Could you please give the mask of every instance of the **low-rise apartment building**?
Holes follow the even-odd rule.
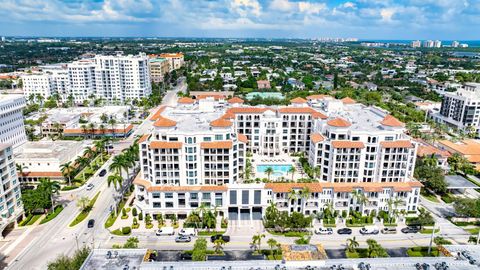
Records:
[[[308,215],[319,213],[330,204],[335,210],[360,211],[364,214],[387,209],[390,201],[396,199],[401,200],[397,210],[417,211],[421,184],[412,178],[415,159],[416,143],[404,133],[405,129],[403,123],[379,108],[367,107],[350,99],[337,100],[327,96],[310,96],[307,100],[300,98],[293,99],[290,106],[246,106],[238,96],[227,100],[208,97],[199,99],[180,98],[176,107],[160,107],[150,120],[154,122],[151,134],[145,134],[140,140],[141,172],[134,182],[135,188],[136,206],[146,213],[178,214],[182,219],[201,205],[215,207],[220,214],[232,220],[244,220],[261,219],[267,207],[273,202],[281,211],[300,212]],[[259,166],[262,158],[275,160],[293,153],[303,153],[313,168],[319,168],[314,177],[319,183],[286,183],[248,184],[244,183],[247,153],[253,153],[255,160],[250,157],[251,167]],[[363,195],[367,200],[359,200],[355,193]],[[309,192],[308,196],[300,196],[302,192]]]
[[[185,64],[184,57],[183,53],[164,53],[159,55],[159,57],[160,57],[168,60],[169,64],[169,71],[177,70],[184,66]]]

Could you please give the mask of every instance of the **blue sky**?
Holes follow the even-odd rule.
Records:
[[[172,37],[254,37],[279,38],[351,37],[370,39],[454,39],[465,40],[480,39],[480,0],[316,0],[131,0],[0,0],[0,35],[69,36],[149,36]]]

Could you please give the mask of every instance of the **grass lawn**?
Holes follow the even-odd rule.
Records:
[[[54,211],[46,215],[44,219],[39,223],[42,224],[43,224],[48,222],[55,218],[64,208],[63,205],[57,205]]]
[[[109,156],[108,154],[104,154],[103,157],[103,163],[100,155],[97,155],[93,161],[88,165],[83,168],[83,170],[78,173],[74,178],[75,179],[77,184],[79,185],[83,185],[90,177],[94,175],[99,168],[108,160]],[[84,172],[85,174],[85,180],[84,177]]]
[[[466,229],[466,231],[470,232],[472,234],[477,235],[480,229],[480,227],[478,227],[474,228]]]
[[[219,234],[223,234],[222,235],[226,232],[224,231],[198,231],[198,236],[211,236]]]
[[[358,248],[353,252],[348,252],[350,251],[346,250],[346,257],[349,258],[366,258],[368,257],[368,253],[366,248]]]
[[[437,247],[434,246],[433,245],[430,256],[428,253],[428,247],[417,247],[409,248],[407,251],[407,255],[410,257],[438,257],[440,252],[438,251]]]
[[[282,233],[280,232],[268,231],[270,234],[279,236],[290,237],[299,237],[310,236],[310,232],[288,232]]]
[[[424,189],[422,189],[421,195],[426,199],[432,202],[437,203],[439,202],[438,198],[432,193],[427,191]]]
[[[95,203],[100,193],[100,191],[90,200],[89,207],[87,207],[87,210],[81,211],[77,216],[71,223],[68,227],[72,227],[85,220],[91,210],[92,210]]]
[[[104,226],[106,227],[104,228],[108,228],[110,227],[114,224],[116,220],[119,215],[113,215],[112,217],[111,213],[108,218],[105,222]],[[125,206],[126,200],[127,199],[123,199],[119,204],[118,208],[118,212],[121,215],[123,207]],[[137,218],[138,220],[138,215]]]
[[[23,227],[21,226],[26,226],[33,225],[39,218],[43,216],[43,214],[37,214],[29,216],[26,218],[21,222],[20,222],[18,226]]]
[[[434,229],[430,228],[425,229],[425,228],[421,230],[420,233],[423,234],[431,234],[433,230]],[[441,229],[435,229],[435,233],[438,233],[440,230]]]
[[[441,197],[442,201],[443,201],[448,204],[453,202],[453,198],[454,199],[452,195],[451,197],[451,195],[447,193],[448,194],[442,194]]]

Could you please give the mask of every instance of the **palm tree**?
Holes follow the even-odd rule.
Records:
[[[113,116],[108,120],[108,124],[111,126],[112,136],[114,139],[115,137],[115,129],[116,121],[114,117]]]
[[[356,240],[356,237],[355,236],[352,238],[348,238],[347,241],[347,250],[350,252],[354,252],[356,248],[360,247],[359,246],[359,244]]]
[[[294,180],[294,175],[296,171],[296,168],[293,166],[291,166],[288,172],[290,173],[292,178],[291,179],[292,183]]]
[[[245,180],[249,180],[251,175],[251,168],[250,166],[246,166],[244,170],[244,175],[243,173],[244,179]]]
[[[88,133],[88,129],[86,125],[85,124],[81,124],[83,125],[80,125],[80,127],[82,130],[82,135],[83,133],[86,137]]]
[[[321,167],[319,166],[317,166],[313,168],[314,174],[314,179],[318,179],[320,176],[321,171]]]
[[[436,158],[434,154],[432,154],[432,155],[424,157],[422,160],[425,165],[432,167],[436,167],[438,163],[438,159]]]
[[[83,153],[85,157],[86,157],[90,160],[94,158],[97,153],[98,150],[94,150],[93,147],[88,146],[88,147],[85,148]]]
[[[18,173],[22,176],[23,176],[23,173],[24,175],[26,169],[28,169],[28,166],[23,165],[16,163],[16,169]]]
[[[267,169],[266,167],[265,174],[267,174],[268,181],[270,182],[270,176],[274,171],[272,167],[268,167]]]
[[[99,129],[104,136],[106,132],[106,127],[103,123],[99,125]]]
[[[96,127],[95,123],[91,122],[92,123],[89,123],[88,127],[91,133],[91,137],[92,139],[95,135],[95,127]]]
[[[267,244],[269,245],[270,249],[270,253],[273,257],[273,253],[274,247],[275,247],[279,244],[278,243],[275,239],[271,238],[267,240]]]
[[[364,206],[368,201],[368,199],[364,193],[358,190],[354,190],[353,192],[352,190],[352,196],[354,200],[357,204],[360,204],[361,211],[363,212],[363,208]]]
[[[101,162],[103,163],[103,154],[105,151],[105,142],[103,140],[99,140],[97,141],[96,141],[94,145],[97,153],[99,153]]]
[[[75,170],[74,166],[73,166],[71,161],[65,163],[60,165],[60,168],[63,175],[65,177],[68,179],[68,184],[71,185],[71,176],[74,170]]]
[[[58,194],[61,187],[60,186],[59,182],[55,181],[51,181],[51,179],[49,178],[39,179],[39,187],[40,187],[47,191],[47,192],[50,196],[51,204],[51,211],[53,212],[55,208],[54,201],[54,194]]]
[[[122,171],[125,167],[125,161],[123,155],[116,155],[112,160],[112,162],[109,167],[109,170],[116,173],[121,176],[122,175]]]
[[[224,242],[223,238],[219,238],[214,241],[214,249],[216,254],[220,254],[222,253],[223,245],[225,244],[225,240]]]
[[[79,167],[82,171],[82,173],[83,181],[87,180],[86,179],[85,176],[85,172],[84,168],[88,165],[89,165],[90,161],[89,159],[83,156],[78,156],[76,160],[75,161],[76,164],[78,164],[78,169]]]
[[[265,238],[265,234],[255,234],[257,235],[253,235],[252,239],[252,243],[251,244],[254,248],[256,251],[261,252],[261,239],[264,238]]]
[[[77,201],[77,207],[79,207],[81,211],[85,211],[87,208],[90,202],[90,200],[87,196],[84,196],[80,197]]]
[[[306,186],[301,190],[300,195],[301,200],[302,198],[302,212],[304,212],[304,209],[306,205],[307,200],[310,198],[311,194],[311,193],[310,189]]]
[[[117,191],[119,186],[121,190],[122,188],[123,179],[120,175],[116,174],[115,174],[113,175],[108,176],[107,180],[107,184],[109,188],[112,184],[114,186],[114,190]],[[114,206],[115,208],[115,214],[118,214],[117,204],[116,199],[115,200]],[[116,198],[115,196],[113,197]]]

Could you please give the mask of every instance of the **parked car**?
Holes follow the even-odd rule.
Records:
[[[329,235],[333,234],[333,229],[331,228],[327,228],[321,227],[314,230],[315,234],[325,235]]]
[[[220,238],[223,239],[224,242],[230,242],[230,236],[218,234],[216,235],[211,236],[211,242],[213,242]]]
[[[394,227],[386,227],[381,230],[382,234],[393,234],[397,233],[397,229]]]
[[[89,228],[93,228],[95,223],[95,220],[94,219],[90,219],[88,222],[87,227]]]
[[[191,242],[191,237],[189,236],[179,236],[175,238],[175,242]]]
[[[172,227],[164,227],[160,228],[160,229],[156,231],[156,235],[159,236],[174,235],[175,231],[174,233],[174,228]]]
[[[86,186],[86,190],[89,191],[93,189],[94,185],[91,183]]]
[[[415,226],[409,226],[407,227],[406,227],[402,229],[401,228],[401,232],[406,234],[411,233],[418,233],[420,230],[420,228]]]
[[[377,234],[379,233],[379,230],[377,226],[373,225],[368,225],[370,226],[364,226],[364,227],[360,229],[360,233],[364,235]]]
[[[179,235],[184,236],[195,236],[196,234],[196,230],[193,228],[184,228],[179,231]]]
[[[348,228],[342,228],[338,230],[337,229],[337,233],[342,235],[344,234],[348,234],[348,235],[352,234],[352,229]]]
[[[107,170],[106,169],[102,169],[99,174],[100,177],[102,177],[106,175],[107,174]]]

